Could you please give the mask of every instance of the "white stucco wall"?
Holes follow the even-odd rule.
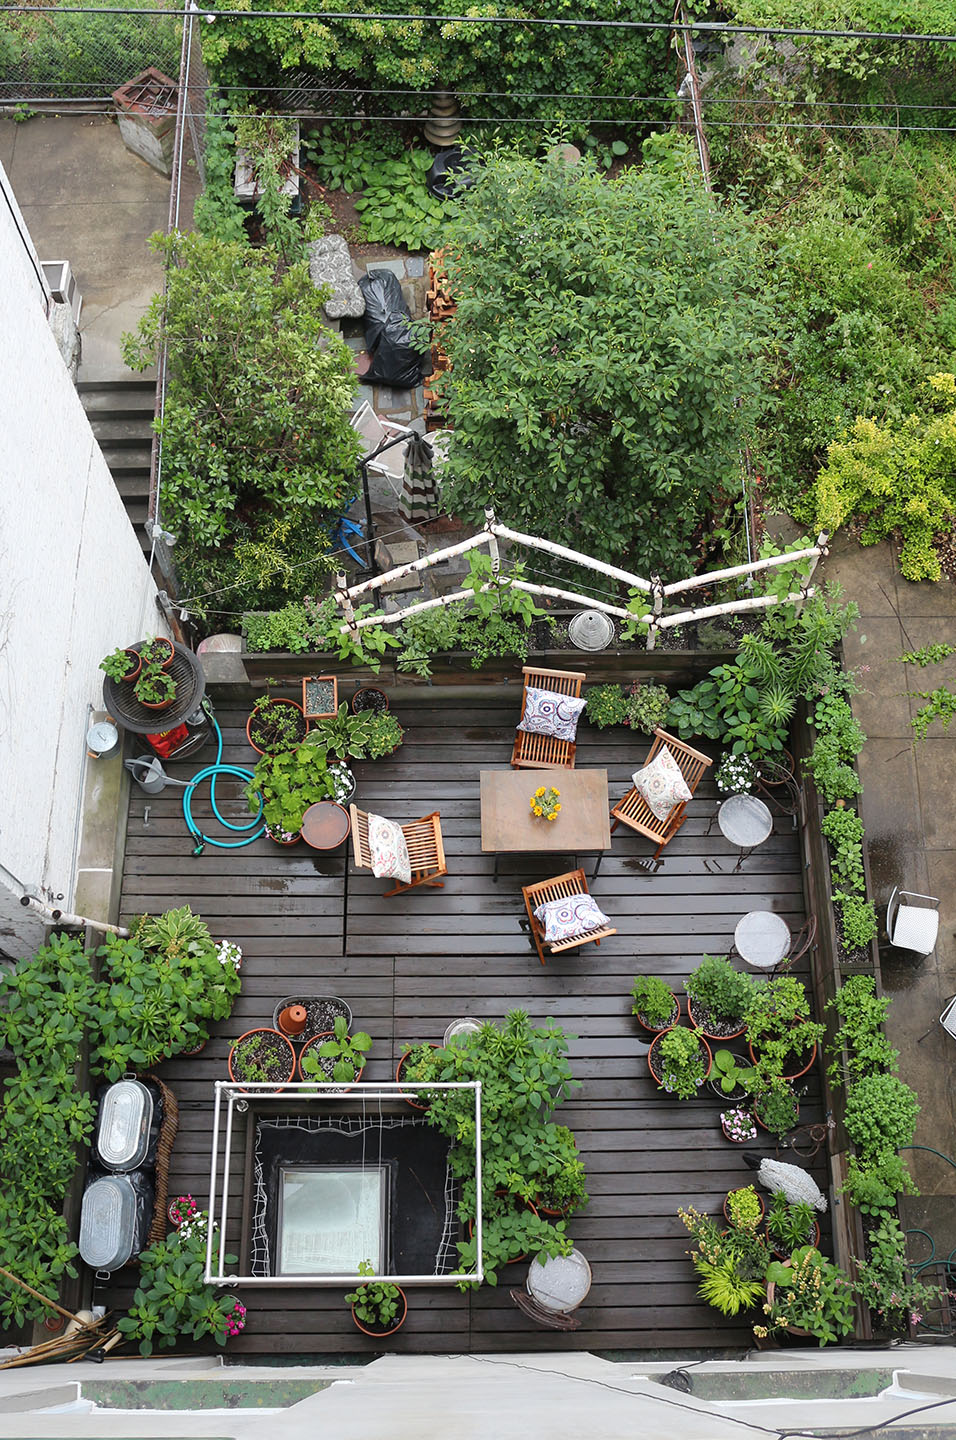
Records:
[[[109,651],[149,633],[164,633],[145,559],[46,320],[43,291],[31,264],[31,244],[4,171],[0,166],[0,949],[17,956],[33,946],[43,926],[18,904],[21,885],[39,894],[64,895],[63,909],[72,906],[78,806],[84,772],[89,706],[103,703],[99,660]]]

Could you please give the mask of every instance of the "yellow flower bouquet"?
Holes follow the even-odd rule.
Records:
[[[537,789],[530,798],[530,808],[533,815],[537,818],[541,818],[553,823],[561,809],[560,798],[560,791],[552,787],[542,787]]]

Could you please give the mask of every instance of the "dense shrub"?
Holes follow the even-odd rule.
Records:
[[[131,0],[120,10],[105,14],[71,13],[53,4],[29,14],[6,13],[0,16],[0,71],[7,83],[21,81],[22,88],[8,93],[70,98],[110,96],[117,87],[153,65],[174,79],[178,73],[181,45],[181,23],[178,15],[139,14],[138,10],[151,8],[154,0]]]

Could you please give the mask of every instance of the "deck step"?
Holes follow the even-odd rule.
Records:
[[[99,445],[144,552],[149,553],[150,543],[145,527],[148,516],[151,457],[156,386],[153,379],[118,379],[113,381],[86,381],[77,383],[77,390]]]

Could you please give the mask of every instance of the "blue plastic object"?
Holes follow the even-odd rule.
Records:
[[[205,767],[194,775],[183,794],[183,810],[185,822],[195,842],[193,854],[197,856],[202,854],[206,844],[221,848],[233,849],[240,848],[252,843],[264,833],[266,827],[262,821],[263,808],[261,801],[257,815],[243,824],[236,824],[225,819],[220,813],[216,803],[215,788],[217,778],[221,775],[233,775],[248,783],[254,778],[254,772],[248,768],[222,763],[223,738],[221,730],[210,707],[203,705],[215,729],[217,740],[217,757],[215,763]],[[245,838],[232,841],[219,839],[205,835],[194,820],[192,813],[192,798],[195,788],[208,780],[210,787],[210,799],[214,815],[219,823],[228,830],[238,833]]]
[[[334,550],[345,550],[363,570],[369,568],[367,562],[362,559],[350,543],[348,536],[354,535],[364,540],[363,526],[344,516],[335,523],[330,534],[330,540]]]

